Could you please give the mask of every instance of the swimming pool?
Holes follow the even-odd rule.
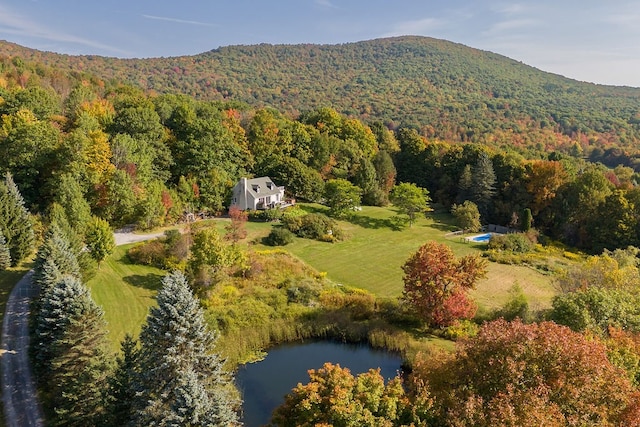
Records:
[[[492,233],[484,233],[486,234],[477,235],[469,237],[466,238],[466,240],[474,242],[486,243],[490,240]]]

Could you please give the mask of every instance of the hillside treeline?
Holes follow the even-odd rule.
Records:
[[[328,106],[345,115],[367,121],[380,121],[389,127],[416,126],[423,136],[457,142],[478,142],[496,147],[509,146],[524,152],[581,149],[612,166],[619,163],[634,167],[638,164],[636,144],[640,135],[640,89],[605,86],[579,82],[542,71],[496,54],[445,41],[422,37],[400,37],[337,45],[262,45],[224,47],[194,56],[144,59],[120,59],[95,56],[72,56],[41,52],[6,43],[0,43],[0,54],[38,62],[39,74],[47,66],[75,74],[88,72],[108,82],[123,82],[157,93],[183,93],[201,100],[236,101],[258,108],[272,107],[290,116]],[[585,151],[594,146],[600,150],[593,153]],[[605,153],[614,146],[623,150]]]
[[[64,207],[72,223],[81,223],[93,213],[115,226],[134,223],[145,229],[179,221],[188,212],[220,213],[228,206],[231,188],[240,177],[268,175],[297,199],[321,201],[326,180],[345,178],[360,188],[364,204],[384,205],[395,182],[411,182],[429,190],[432,200],[445,208],[470,199],[480,206],[484,221],[518,227],[524,209],[532,210],[535,227],[543,232],[584,249],[596,251],[640,244],[640,196],[634,170],[621,164],[612,169],[586,161],[580,145],[575,144],[565,153],[559,150],[526,158],[514,148],[497,150],[489,145],[449,141],[426,136],[416,127],[391,128],[380,121],[365,121],[342,114],[330,107],[314,108],[294,117],[271,108],[251,108],[228,102],[198,100],[187,95],[148,94],[132,86],[104,82],[87,76],[73,75],[16,59],[0,62],[0,173],[10,172],[31,211],[45,213],[54,202]]]

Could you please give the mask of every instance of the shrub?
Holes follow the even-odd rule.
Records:
[[[290,231],[300,237],[332,242],[338,240],[342,240],[343,236],[342,230],[340,229],[335,221],[323,214],[312,213],[302,216],[285,217],[283,221],[284,226]]]
[[[289,303],[297,303],[305,305],[309,305],[316,300],[320,293],[321,286],[317,282],[310,280],[304,280],[298,283],[289,285],[286,290],[287,298]]]
[[[509,299],[501,309],[496,312],[496,317],[501,317],[508,321],[512,321],[519,317],[524,323],[528,321],[530,316],[528,300],[521,287],[518,283],[515,283],[509,291]]]
[[[248,220],[255,222],[274,222],[282,219],[283,215],[283,211],[277,208],[276,209],[258,210],[248,211]]]
[[[448,339],[457,340],[465,338],[469,338],[475,336],[478,332],[479,328],[477,324],[469,320],[463,319],[465,320],[457,320],[451,325],[446,328],[443,332],[443,336]]]
[[[500,235],[493,234],[490,239],[488,245],[489,249],[501,250],[515,252],[523,253],[531,251],[533,247],[533,243],[525,234],[519,233],[512,234]]]
[[[127,251],[127,255],[130,261],[136,264],[148,265],[162,268],[166,254],[166,248],[162,241],[155,240],[131,248]]]
[[[294,238],[294,234],[286,228],[278,227],[274,227],[271,231],[269,235],[264,239],[264,243],[271,246],[284,246],[293,242]]]

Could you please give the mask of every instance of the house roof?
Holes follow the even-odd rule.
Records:
[[[247,191],[251,193],[255,197],[262,197],[279,194],[283,189],[283,187],[279,187],[268,177],[257,177],[259,178],[247,179]]]

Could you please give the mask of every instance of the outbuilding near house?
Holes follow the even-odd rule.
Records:
[[[249,179],[244,177],[233,187],[233,193],[231,202],[231,206],[236,206],[242,210],[259,210],[280,207],[286,204],[285,193],[285,187],[276,185],[269,177],[262,177]]]

